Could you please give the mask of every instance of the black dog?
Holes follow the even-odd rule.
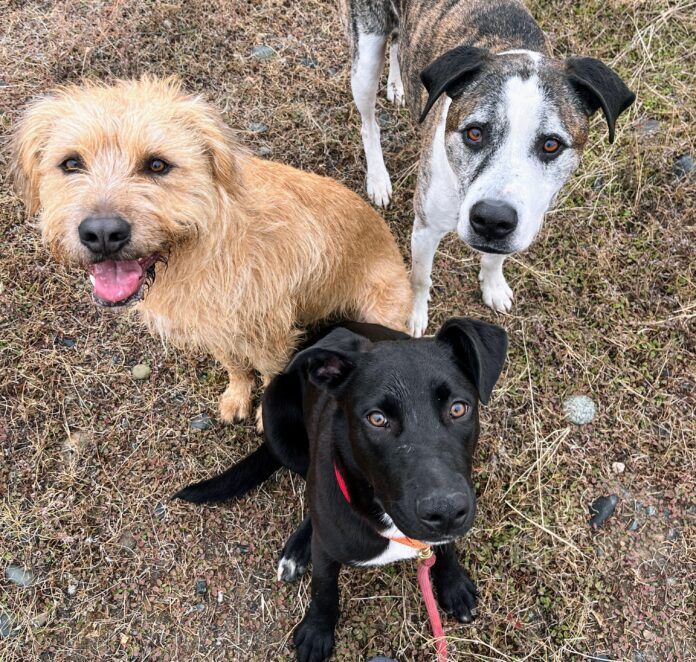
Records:
[[[295,356],[283,374],[275,378],[264,395],[263,410],[266,440],[260,449],[221,476],[184,489],[175,496],[197,502],[221,500],[245,493],[282,465],[306,476],[310,514],[288,541],[279,564],[279,578],[291,580],[303,573],[311,556],[313,565],[311,605],[294,636],[299,661],[322,661],[330,656],[338,614],[338,575],[341,564],[371,566],[414,557],[418,551],[410,544],[417,540],[437,548],[433,579],[441,608],[461,621],[470,622],[475,615],[476,593],[473,584],[457,560],[453,541],[472,527],[475,511],[475,495],[471,478],[472,459],[479,433],[478,400],[486,405],[504,363],[508,339],[502,327],[459,317],[446,322],[434,338],[414,340],[401,333],[373,325],[351,324],[334,330]]]

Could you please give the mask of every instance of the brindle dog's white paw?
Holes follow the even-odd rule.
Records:
[[[487,277],[480,274],[479,277],[483,300],[486,305],[499,312],[509,312],[512,308],[513,296],[513,292],[502,275],[488,276]]]
[[[404,90],[401,80],[389,81],[387,85],[387,99],[397,107],[403,107],[405,104]]]
[[[368,198],[372,201],[375,206],[382,208],[388,207],[392,194],[392,187],[389,175],[386,170],[377,174],[368,173],[366,184]]]

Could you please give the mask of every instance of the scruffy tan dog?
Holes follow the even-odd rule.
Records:
[[[411,291],[401,255],[384,221],[359,197],[335,181],[251,157],[238,145],[217,111],[199,97],[183,94],[177,81],[148,78],[105,86],[94,84],[64,87],[29,105],[15,133],[15,177],[30,214],[38,213],[42,236],[57,259],[84,267],[91,277],[94,301],[103,306],[125,306],[134,303],[149,326],[177,345],[202,349],[212,354],[229,372],[229,384],[220,401],[221,419],[228,421],[249,416],[254,369],[266,381],[284,367],[305,325],[338,315],[404,329],[411,304]]]

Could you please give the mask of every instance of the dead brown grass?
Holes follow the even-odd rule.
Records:
[[[512,340],[509,364],[485,420],[477,472],[480,509],[476,528],[460,547],[483,594],[479,618],[473,628],[446,623],[456,659],[583,659],[598,653],[628,661],[694,659],[695,440],[694,419],[694,179],[677,179],[671,169],[676,156],[694,152],[694,2],[666,0],[536,0],[531,7],[562,53],[590,54],[613,62],[640,94],[613,147],[607,146],[598,120],[586,158],[534,248],[507,269],[517,296],[512,316],[497,316],[480,303],[474,256],[456,240],[445,242],[436,261],[433,323],[459,312],[505,323]],[[175,489],[227,466],[259,442],[251,425],[191,431],[187,422],[199,412],[213,413],[225,378],[210,359],[166,350],[133,321],[91,308],[83,275],[58,268],[43,251],[15,196],[2,185],[0,203],[0,564],[33,568],[36,582],[24,589],[0,579],[0,608],[14,619],[13,637],[0,640],[0,660],[175,659],[292,660],[288,637],[308,601],[308,582],[278,587],[273,574],[277,551],[303,512],[302,484],[284,474],[238,504],[200,509],[168,501]],[[332,0],[298,2],[225,0],[0,1],[0,106],[5,134],[23,103],[55,83],[93,78],[175,73],[219,104],[253,150],[268,145],[276,159],[339,179],[362,192],[362,159],[357,116],[350,98],[346,47]],[[344,572],[336,660],[359,660],[380,652],[404,660],[431,660],[428,629],[415,586],[414,567],[404,566]],[[387,219],[406,253],[417,140],[408,116],[383,103],[385,153],[397,191]],[[576,391],[589,394],[600,404],[595,424],[572,428],[562,419],[561,400]],[[592,533],[585,522],[588,502],[612,491],[622,498],[616,514],[600,532]],[[148,382],[134,382],[129,367],[145,360],[154,369]],[[264,63],[249,57],[253,45],[272,45],[278,57]],[[647,117],[660,121],[658,132],[642,137],[637,125]],[[261,120],[269,132],[253,135],[247,126]],[[194,591],[199,578],[209,583],[205,596]],[[611,473],[615,460],[626,465],[624,474]],[[3,174],[10,155],[0,150]]]

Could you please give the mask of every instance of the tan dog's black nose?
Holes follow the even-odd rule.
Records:
[[[112,255],[116,253],[127,244],[131,236],[131,228],[128,222],[118,216],[92,216],[83,220],[77,229],[82,244],[95,254],[106,256]]]
[[[460,528],[466,520],[469,513],[470,503],[466,495],[460,492],[445,494],[436,494],[417,500],[416,511],[420,520],[430,528],[440,533],[446,533]]]
[[[507,203],[496,200],[481,200],[472,207],[470,213],[470,225],[476,233],[487,241],[503,239],[514,231],[518,223],[517,211]]]

